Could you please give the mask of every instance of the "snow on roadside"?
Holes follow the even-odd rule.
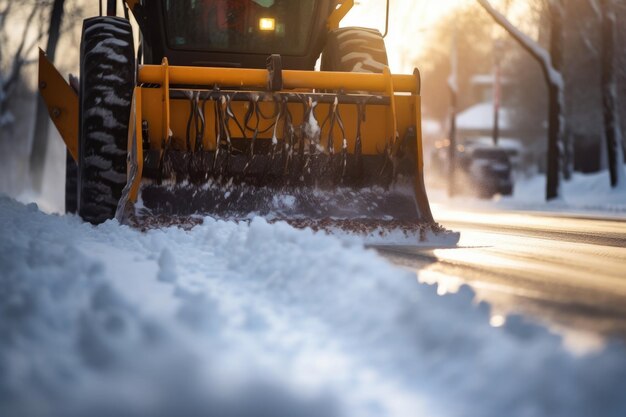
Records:
[[[462,200],[464,208],[475,208],[482,209],[494,207],[500,209],[523,210],[599,215],[626,218],[626,188],[611,189],[609,182],[609,175],[607,171],[585,174],[574,172],[571,181],[562,181],[562,198],[547,202],[545,200],[545,175],[537,175],[527,178],[522,178],[515,181],[513,196],[497,196],[490,200],[470,199],[466,194],[450,199],[442,189],[429,189],[429,195],[435,204],[443,204],[455,202]]]
[[[283,223],[269,224],[261,219],[239,224],[208,219],[190,231],[173,228],[142,233],[110,221],[95,228],[72,216],[50,216],[0,195],[0,415],[6,416],[366,416],[626,416],[626,402],[622,385],[626,377],[626,350],[621,342],[610,342],[604,350],[580,357],[564,350],[560,339],[544,329],[513,317],[501,328],[490,328],[488,306],[473,304],[473,293],[465,286],[457,294],[438,297],[434,287],[418,284],[413,273],[392,267],[370,250],[307,230],[296,230]]]
[[[571,181],[562,181],[562,188],[563,196],[560,200],[548,203],[545,202],[545,176],[536,176],[516,182],[513,197],[503,197],[500,204],[512,204],[536,206],[540,209],[545,209],[555,211],[564,210],[611,213],[626,216],[626,189],[622,188],[614,189],[610,188],[608,172],[603,171],[598,173],[586,174],[574,172]]]

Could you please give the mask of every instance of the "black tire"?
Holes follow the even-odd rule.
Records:
[[[326,71],[356,72],[382,73],[384,66],[388,66],[388,60],[384,40],[380,32],[374,29],[355,27],[348,27],[334,30],[328,33],[327,38],[326,45],[322,53],[321,70]]]
[[[128,131],[136,70],[132,28],[127,19],[114,17],[97,17],[84,20],[81,45],[79,97],[79,150],[77,184],[77,210],[82,219],[97,225],[114,217],[122,192],[127,180],[127,151]]]
[[[70,150],[66,150],[66,169],[65,192],[65,212],[71,214],[75,214],[77,210],[77,171],[78,171],[76,162],[69,151]]]

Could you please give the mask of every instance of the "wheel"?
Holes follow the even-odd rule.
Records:
[[[127,145],[132,96],[135,85],[135,60],[132,27],[126,19],[114,17],[95,17],[84,21],[81,46],[79,96],[79,151],[77,181],[77,210],[81,218],[96,225],[114,217],[122,192],[127,180]]]
[[[69,150],[66,150],[66,167],[65,190],[65,213],[75,214],[77,210],[77,165]]]
[[[321,70],[326,71],[356,72],[382,73],[384,67],[388,65],[388,60],[384,40],[381,34],[378,30],[358,27],[348,27],[334,30],[328,33],[327,38],[326,45],[322,53]]]

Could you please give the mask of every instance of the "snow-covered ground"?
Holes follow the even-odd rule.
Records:
[[[283,223],[269,224],[261,219],[239,224],[209,220],[189,231],[173,228],[140,232],[111,221],[95,228],[73,216],[44,215],[35,205],[25,205],[0,196],[0,416],[430,416],[524,417],[529,416],[626,416],[626,349],[621,341],[610,341],[603,349],[580,356],[564,349],[561,338],[518,317],[509,317],[503,327],[491,327],[489,306],[475,303],[472,291],[465,286],[456,294],[438,296],[435,287],[419,284],[412,272],[393,267],[369,249],[325,235],[294,229]]]
[[[498,196],[489,200],[474,199],[463,194],[450,199],[443,189],[434,187],[428,191],[432,201],[437,205],[457,206],[461,201],[463,209],[487,209],[492,208],[514,210],[547,211],[546,212],[594,215],[626,218],[626,185],[614,189],[610,187],[608,170],[591,174],[574,173],[572,179],[568,181],[562,180],[560,198],[549,202],[545,202],[545,192],[546,182],[545,175],[536,175],[526,178],[521,178],[515,181],[513,196]]]

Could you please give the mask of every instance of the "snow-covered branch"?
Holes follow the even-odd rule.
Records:
[[[536,59],[542,63],[542,67],[544,71],[549,83],[561,89],[563,88],[563,78],[561,73],[554,68],[550,55],[541,45],[516,27],[502,14],[493,7],[488,0],[477,0],[480,5],[485,9],[496,22],[501,26],[526,50]]]
[[[546,198],[549,200],[560,197],[560,185],[561,167],[569,165],[563,165],[563,157],[565,130],[564,99],[564,81],[561,71],[563,56],[563,0],[550,0],[551,39],[549,52],[538,43],[517,28],[502,14],[493,7],[488,0],[477,0],[480,5],[487,11],[497,24],[503,28],[535,59],[540,63],[542,69],[548,85],[548,142],[547,165]]]

